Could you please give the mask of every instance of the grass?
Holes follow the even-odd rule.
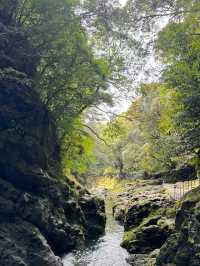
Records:
[[[118,178],[114,177],[105,176],[103,177],[99,177],[96,182],[95,187],[99,188],[103,188],[108,190],[114,193],[121,193],[125,191],[126,191],[125,185],[128,183],[135,183],[135,181],[132,181],[122,180]]]

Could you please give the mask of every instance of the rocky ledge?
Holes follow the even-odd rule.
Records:
[[[155,265],[156,256],[162,246],[173,231],[174,227],[174,215],[175,217],[174,203],[163,186],[160,184],[156,184],[155,181],[139,180],[133,184],[131,183],[126,185],[126,192],[119,194],[117,202],[113,209],[114,215],[116,219],[123,223],[125,229],[123,241],[121,245],[128,250],[131,255],[129,263],[136,266]]]

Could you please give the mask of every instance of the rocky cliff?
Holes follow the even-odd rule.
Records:
[[[200,229],[200,188],[197,188],[186,195],[177,211],[176,220],[176,224],[174,233],[170,236],[166,242],[162,247],[157,258],[157,264],[155,265],[162,266],[168,266],[166,265],[175,266],[195,266],[200,265],[200,237],[199,233]]]
[[[61,260],[55,255],[60,255],[83,243],[87,239],[96,237],[103,233],[105,224],[104,202],[94,197],[86,190],[76,183],[62,176],[59,165],[59,148],[54,120],[34,89],[32,78],[35,72],[37,60],[34,56],[34,52],[30,53],[30,46],[25,35],[21,33],[13,23],[11,16],[0,9],[0,117],[0,266],[33,266],[37,265],[50,266],[62,266]]]

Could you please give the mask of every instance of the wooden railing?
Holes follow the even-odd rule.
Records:
[[[199,185],[200,187],[200,179],[195,179],[197,180],[190,180],[182,182],[178,182],[174,184],[166,184],[164,185],[169,192],[171,198],[175,199],[173,200],[178,200],[182,198],[185,194],[193,189],[198,187]]]

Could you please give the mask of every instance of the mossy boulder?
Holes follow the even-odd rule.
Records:
[[[173,219],[168,219],[165,217],[160,216],[162,215],[158,215],[154,214],[147,218],[138,226],[125,232],[123,241],[121,245],[129,251],[130,253],[135,254],[148,254],[156,249],[160,248],[165,242],[168,237],[172,232],[173,228]]]
[[[125,230],[123,241],[121,245],[122,247],[126,248],[131,255],[131,265],[139,266],[140,265],[155,265],[156,256],[148,257],[158,251],[172,233],[174,228],[175,220],[174,202],[170,197],[168,193],[162,185],[155,184],[151,181],[145,180],[147,181],[141,181],[129,187],[125,193],[118,195],[118,200],[114,209],[114,212],[124,208],[123,213],[123,222]],[[123,207],[123,202],[125,203]]]

